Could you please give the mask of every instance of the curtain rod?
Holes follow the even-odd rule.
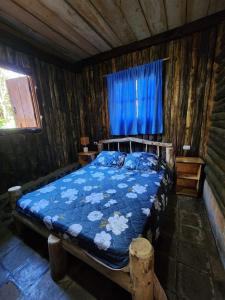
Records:
[[[167,57],[160,60],[165,61],[171,60],[170,59],[170,57]],[[107,77],[109,74],[105,75],[103,75],[103,77]],[[113,74],[112,72],[111,74]],[[116,72],[115,71],[115,73],[116,73]]]

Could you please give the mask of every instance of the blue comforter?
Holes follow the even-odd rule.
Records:
[[[167,194],[170,184],[170,178],[166,169],[163,165],[159,171],[146,171],[128,170],[124,167],[120,168],[112,167],[100,167],[93,164],[90,164],[55,181],[39,189],[25,195],[17,201],[17,209],[18,211],[43,223],[50,230],[61,234],[63,238],[75,241],[84,249],[107,265],[113,268],[120,268],[124,266],[128,263],[128,249],[132,239],[143,233],[149,225],[154,231],[153,235],[157,236],[159,217],[165,209],[167,202]]]

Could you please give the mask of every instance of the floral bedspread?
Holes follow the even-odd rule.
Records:
[[[50,230],[61,234],[65,239],[69,239],[77,243],[84,249],[110,267],[120,269],[128,263],[128,249],[132,239],[137,237],[145,231],[147,226],[153,230],[153,236],[157,237],[158,231],[159,217],[165,209],[167,202],[167,194],[170,184],[170,177],[164,165],[159,171],[146,171],[128,170],[124,167],[112,167],[96,166],[92,163],[41,188],[23,196],[17,201],[17,209],[18,211],[43,223]]]

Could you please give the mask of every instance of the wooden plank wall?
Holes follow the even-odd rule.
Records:
[[[185,154],[192,155],[199,155],[205,157],[208,110],[213,94],[213,68],[216,42],[224,34],[220,29],[221,25],[174,40],[114,58],[97,64],[89,65],[83,68],[80,74],[72,73],[54,65],[46,63],[30,55],[26,55],[16,51],[0,43],[0,62],[4,62],[4,65],[10,65],[18,70],[25,69],[32,73],[36,82],[40,109],[43,119],[43,129],[38,133],[17,133],[0,135],[0,193],[4,193],[9,186],[16,184],[21,184],[39,177],[75,161],[79,145],[80,135],[89,135],[91,142],[110,136],[109,129],[109,118],[108,114],[106,81],[103,75],[157,59],[167,57],[171,59],[164,63],[164,120],[165,134],[148,138],[173,142],[177,155],[183,155],[182,144],[191,144],[191,151]]]
[[[84,98],[85,108],[85,118],[86,134],[90,136],[91,140],[96,140],[110,136],[109,127],[109,119],[107,105],[107,95],[106,80],[103,75],[134,66],[150,62],[157,59],[168,57],[171,59],[164,63],[164,123],[165,131],[162,136],[148,137],[151,139],[161,140],[173,143],[177,155],[183,155],[182,145],[187,144],[191,145],[191,151],[185,153],[192,156],[199,155],[205,158],[205,137],[207,121],[207,112],[212,90],[212,80],[216,41],[218,28],[215,26],[207,30],[195,33],[186,37],[150,47],[142,50],[117,57],[98,64],[90,65],[83,68],[82,75],[85,93]]]
[[[14,70],[22,71],[24,70],[32,74],[36,83],[40,111],[43,118],[43,129],[39,132],[17,132],[13,131],[11,134],[0,132],[0,194],[6,192],[9,186],[20,184],[36,179],[77,160],[77,153],[79,145],[79,138],[82,131],[80,119],[82,116],[82,108],[80,105],[80,92],[83,89],[78,86],[81,84],[80,76],[53,65],[45,63],[36,58],[21,53],[1,44],[0,47],[0,61],[4,62],[4,66],[13,66]]]
[[[207,163],[206,172],[206,178],[218,202],[218,204],[225,217],[225,21],[220,27],[219,31],[219,35],[217,43],[216,55],[215,62],[215,96],[210,108],[210,115],[209,132],[207,144],[207,152],[206,159]]]

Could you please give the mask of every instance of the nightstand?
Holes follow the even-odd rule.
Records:
[[[195,197],[199,197],[201,179],[202,173],[202,168],[204,164],[204,162],[201,158],[197,157],[176,157],[176,194],[180,194]]]
[[[78,160],[79,164],[81,164],[83,166],[89,163],[94,160],[98,153],[97,151],[90,151],[88,152],[79,152],[78,155]]]

